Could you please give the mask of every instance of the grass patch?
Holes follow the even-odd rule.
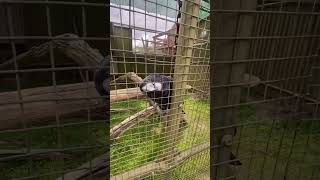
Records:
[[[320,159],[319,128],[319,122],[313,122],[307,121],[298,123],[298,121],[279,119],[274,119],[266,118],[265,120],[257,119],[255,107],[253,106],[240,107],[239,118],[241,123],[254,122],[258,121],[260,122],[244,126],[238,133],[234,140],[241,143],[234,147],[235,152],[239,146],[238,153],[243,157],[248,157],[252,156],[253,158],[242,160],[244,164],[239,170],[239,178],[242,179],[267,179],[286,179],[307,178],[312,177],[315,169]]]
[[[149,162],[156,160],[162,153],[165,147],[166,140],[163,131],[163,125],[158,115],[153,115],[145,121],[141,122],[135,127],[125,132],[111,147],[111,175],[116,175],[143,165]],[[180,150],[185,150],[199,143],[209,142],[210,133],[209,129],[210,125],[209,112],[210,107],[208,102],[196,100],[190,97],[185,99],[184,110],[188,117],[188,126],[182,132],[179,139],[178,148]],[[193,174],[196,175],[198,170],[205,167],[209,169],[208,163],[210,158],[203,158],[203,155],[192,160],[188,160],[175,170],[174,174],[174,178],[185,177],[185,168],[194,170],[192,171],[188,170],[189,177]],[[111,121],[112,126],[120,122],[129,116],[145,108],[146,102],[138,100],[140,101],[125,102],[122,104],[117,104],[111,106],[113,107],[124,108],[124,106],[129,108],[136,107],[138,111],[130,113],[112,113],[111,117]],[[161,178],[158,176],[152,176],[143,178],[144,180]]]
[[[208,142],[210,138],[210,104],[206,101],[200,100],[196,100],[191,97],[187,97],[185,100],[184,105],[184,110],[187,115],[188,123],[188,127],[184,130],[177,148],[182,151],[188,149],[197,144],[202,144],[200,143]]]
[[[74,148],[86,146],[104,146],[106,143],[105,139],[106,135],[106,131],[105,122],[100,123],[88,126],[87,124],[70,126],[71,127],[51,128],[32,130],[27,132],[3,133],[0,134],[0,141],[7,141],[24,143],[28,140],[29,146],[19,145],[12,145],[2,146],[1,149],[7,149],[16,150],[28,147],[35,149],[45,149],[68,148]],[[33,176],[40,176],[40,177],[33,179],[49,180],[54,179],[60,176],[57,172],[66,170],[67,169],[75,168],[101,154],[104,153],[104,148],[98,147],[87,150],[87,153],[85,150],[75,151],[74,150],[65,152],[66,155],[61,158],[53,157],[40,159],[35,156],[18,160],[11,160],[0,164],[0,179],[9,179]],[[41,176],[45,174],[52,174],[47,176]]]

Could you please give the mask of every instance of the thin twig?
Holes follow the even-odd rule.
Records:
[[[119,80],[123,81],[127,79],[129,79],[134,82],[134,83],[139,84],[144,80],[135,73],[133,72],[129,72],[117,78],[110,82],[110,86],[111,85],[117,81],[121,81]]]

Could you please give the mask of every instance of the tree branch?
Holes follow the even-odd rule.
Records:
[[[0,93],[0,114],[3,114],[0,118],[0,130],[5,129],[16,128],[22,125],[22,117],[26,124],[42,123],[54,120],[57,112],[61,115],[67,115],[77,113],[88,108],[95,109],[98,107],[103,107],[103,105],[99,98],[100,97],[96,91],[93,82],[87,83],[78,83],[74,84],[60,85],[55,88],[51,86],[26,89],[21,91],[23,101],[19,101],[18,95],[15,91],[11,92],[6,92]],[[130,88],[128,89],[123,89],[115,90],[110,92],[110,102],[121,101],[140,97],[143,95],[138,88]],[[21,108],[19,103],[23,103],[24,113],[21,112]],[[55,103],[57,99],[59,103]]]
[[[122,134],[131,127],[135,126],[141,119],[145,120],[146,119],[152,115],[153,115],[155,111],[154,109],[155,108],[151,106],[129,117],[111,129],[110,130],[110,140],[115,140]]]
[[[67,34],[69,33],[60,35],[54,37],[58,39],[56,39],[31,48],[30,50],[24,53],[18,55],[15,59],[13,58],[1,64],[0,63],[0,68],[3,68],[11,64],[15,61],[19,62],[28,57],[37,58],[42,57],[46,55],[50,52],[50,45],[54,49],[64,54],[75,62],[81,66],[98,66],[103,57],[98,50],[90,47],[90,45],[83,40],[76,39],[80,37],[74,34]]]
[[[139,84],[144,80],[135,73],[133,72],[129,72],[111,81],[110,84],[111,85],[117,81],[126,81],[124,80],[129,79],[134,82],[138,84]]]

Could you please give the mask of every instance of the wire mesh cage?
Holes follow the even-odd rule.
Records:
[[[292,1],[258,1],[244,0],[238,3],[223,0],[214,2],[212,12],[212,20],[217,28],[213,28],[212,34],[214,50],[211,51],[212,63],[212,105],[213,154],[212,175],[214,179],[319,179],[319,113],[319,99],[317,82],[318,76],[317,71],[319,64],[319,1],[306,1],[302,0]],[[243,164],[240,166],[230,166],[230,162],[237,162]],[[236,158],[231,157],[230,152],[234,153]]]
[[[129,0],[127,1],[111,1],[110,7],[111,35],[111,48],[110,71],[113,78],[110,83],[111,118],[110,135],[112,143],[110,147],[110,171],[111,179],[180,179],[209,178],[209,141],[210,137],[209,104],[209,34],[210,26],[209,15],[209,1],[181,1],[159,0],[155,1]]]
[[[0,123],[0,179],[78,179],[90,176],[96,179],[100,176],[105,178],[107,174],[106,152],[108,148],[106,118],[102,110],[103,106],[101,98],[95,89],[93,81],[93,75],[108,50],[108,33],[106,29],[106,12],[107,7],[104,1],[86,1],[82,0],[66,1],[59,0],[55,1],[20,1],[12,0],[6,1],[0,0],[0,7],[0,62],[0,110],[1,114]]]
[[[80,0],[66,1],[58,0],[54,1],[0,0],[0,113],[0,179],[103,179],[107,176],[108,156],[110,155],[110,179],[209,179],[210,175],[215,179],[319,179],[319,103],[320,99],[319,78],[320,67],[319,60],[319,17],[319,0],[268,1],[262,0],[223,1],[193,0],[176,1],[168,0],[130,0],[124,1],[112,0],[110,5],[111,33],[110,42],[106,28],[107,6],[104,1],[90,1]],[[110,67],[111,82],[105,80],[108,72],[104,66],[109,63]],[[110,93],[101,87],[110,85]],[[110,153],[108,153],[108,137],[111,141]],[[210,147],[210,129],[213,142]],[[112,52],[108,56],[109,43]],[[210,36],[213,49],[210,51]],[[110,121],[107,113],[110,106]],[[210,113],[214,121],[209,121]],[[214,9],[208,8],[211,2]],[[214,163],[208,162],[211,156]],[[104,100],[109,96],[110,102]],[[106,129],[110,122],[110,130]],[[214,93],[209,93],[210,87]]]

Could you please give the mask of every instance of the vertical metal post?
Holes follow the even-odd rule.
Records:
[[[211,56],[214,62],[220,61],[222,63],[212,65],[210,76],[212,92],[211,99],[211,117],[213,118],[211,122],[211,130],[214,128],[220,128],[211,133],[211,155],[213,159],[213,164],[211,164],[211,173],[210,173],[214,180],[224,178],[231,177],[234,175],[229,167],[230,155],[232,147],[231,144],[236,129],[228,128],[223,129],[223,127],[235,124],[235,107],[226,108],[222,108],[222,106],[231,105],[240,103],[241,87],[222,87],[219,85],[227,85],[241,82],[246,65],[241,63],[237,64],[233,63],[231,64],[225,63],[224,65],[223,61],[239,60],[248,58],[250,44],[250,40],[222,39],[215,39],[221,37],[245,37],[250,36],[253,24],[253,14],[244,14],[236,12],[238,10],[254,10],[256,7],[256,0],[250,0],[235,1],[229,0],[218,0],[213,2],[212,3],[211,24],[210,26],[213,30],[211,36],[213,42],[209,43],[214,47],[211,51]],[[230,13],[216,11],[218,10],[235,10],[235,12],[228,12]],[[213,146],[218,147],[213,149]]]
[[[170,167],[171,162],[174,160],[175,150],[175,146],[177,141],[179,129],[179,123],[182,117],[180,104],[182,104],[184,100],[184,96],[186,93],[186,87],[188,78],[189,70],[190,63],[191,63],[193,47],[196,36],[196,30],[200,5],[200,0],[196,0],[192,1],[183,1],[182,3],[181,18],[176,56],[174,69],[172,93],[171,110],[166,120],[166,125],[165,129],[166,137],[166,153],[165,151],[167,165]],[[169,179],[171,172],[169,171],[164,174],[164,179]]]

